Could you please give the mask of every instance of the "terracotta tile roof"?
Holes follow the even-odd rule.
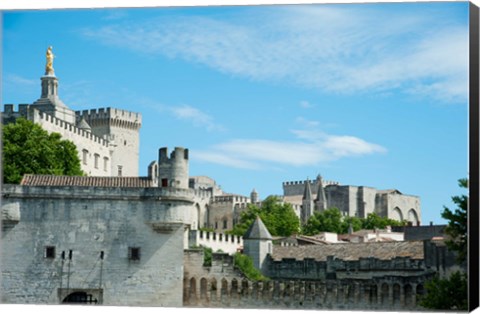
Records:
[[[37,175],[25,174],[20,183],[21,185],[30,186],[80,186],[103,187],[127,187],[138,188],[153,187],[153,181],[147,177],[99,177],[77,176],[66,176],[44,175]]]
[[[306,258],[312,258],[319,261],[325,261],[328,256],[333,256],[340,259],[347,260],[358,260],[364,258],[372,257],[383,260],[388,260],[397,257],[410,257],[416,259],[424,259],[423,241],[405,241],[403,242],[383,242],[361,243],[345,243],[318,245],[293,246],[289,247],[274,246],[272,256],[273,259],[278,261],[284,258],[294,258],[298,260],[302,260]]]

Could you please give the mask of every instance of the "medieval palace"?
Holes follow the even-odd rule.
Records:
[[[41,97],[31,104],[5,105],[1,120],[4,124],[13,122],[20,117],[33,121],[49,132],[57,132],[76,145],[85,176],[75,177],[26,174],[20,184],[2,184],[1,302],[49,304],[70,303],[141,306],[189,306],[322,309],[419,309],[417,297],[424,292],[424,282],[436,274],[444,275],[459,267],[437,233],[430,235],[430,226],[421,226],[421,209],[419,196],[405,195],[396,189],[380,190],[365,186],[352,186],[324,180],[318,175],[315,180],[284,182],[282,201],[291,204],[301,222],[305,223],[314,212],[336,207],[346,216],[365,217],[371,213],[398,220],[406,220],[410,225],[399,230],[373,230],[350,234],[345,237],[325,233],[316,237],[273,238],[261,220],[257,219],[242,238],[224,232],[233,228],[248,204],[262,204],[255,189],[247,196],[224,192],[211,177],[189,175],[189,149],[180,147],[159,149],[157,158],[149,164],[146,176],[138,176],[139,133],[142,122],[141,114],[113,108],[73,111],[59,98],[59,82],[53,70],[53,53],[49,47],[45,75],[41,77]],[[269,281],[250,281],[234,265],[232,255],[243,251]],[[205,265],[202,246],[211,248],[214,252],[211,265]]]

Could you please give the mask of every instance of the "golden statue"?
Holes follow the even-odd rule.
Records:
[[[54,55],[52,51],[53,46],[49,46],[47,49],[46,56],[46,68],[45,75],[54,74],[53,63]]]

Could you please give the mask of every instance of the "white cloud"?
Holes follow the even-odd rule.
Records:
[[[223,126],[215,123],[213,117],[203,112],[197,108],[191,106],[185,105],[174,107],[168,107],[168,110],[178,119],[187,121],[191,122],[194,126],[199,127],[205,127],[209,131],[213,131],[217,130],[219,131],[224,130]]]
[[[309,102],[307,101],[301,101],[299,104],[301,108],[307,109],[315,107]]]
[[[13,85],[20,85],[27,86],[38,85],[40,84],[38,79],[34,79],[26,78],[16,74],[6,74],[5,77],[5,83]]]
[[[396,89],[409,93],[414,92],[446,101],[465,101],[467,97],[468,61],[468,25],[460,25],[441,15],[430,14],[420,11],[397,12],[377,9],[373,6],[363,6],[337,6],[291,6],[258,10],[252,8],[249,16],[234,16],[227,20],[195,16],[155,19],[135,24],[114,24],[97,29],[85,30],[83,35],[109,44],[145,53],[165,55],[172,58],[179,58],[206,65],[219,71],[258,80],[282,81],[312,88],[317,88],[337,93],[366,92],[381,92]],[[308,102],[301,102],[301,106],[309,106]],[[445,86],[455,86],[455,88],[442,88]]]
[[[251,169],[259,169],[269,167],[273,164],[287,166],[315,166],[322,163],[334,161],[342,158],[357,157],[379,153],[385,153],[387,150],[383,147],[353,136],[345,136],[331,135],[320,131],[310,130],[292,130],[292,133],[298,138],[294,141],[279,141],[259,139],[234,139],[211,147],[205,151],[198,151],[194,154],[196,159],[202,161],[240,168]]]

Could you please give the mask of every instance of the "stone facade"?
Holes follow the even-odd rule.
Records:
[[[69,108],[60,100],[58,92],[58,80],[54,73],[41,78],[42,84],[41,97],[32,104],[22,104],[18,106],[18,110],[14,111],[14,105],[6,104],[2,113],[2,124],[13,122],[18,118],[22,117],[38,124],[47,131],[60,133],[64,139],[72,141],[76,145],[83,172],[90,176],[138,176],[139,131],[142,121],[141,114],[118,109],[110,108],[95,109],[75,112]]]
[[[286,203],[292,204],[303,225],[315,211],[322,211],[326,208],[337,207],[345,216],[354,216],[362,218],[366,218],[368,214],[375,213],[382,217],[385,217],[401,221],[405,220],[416,226],[421,224],[421,212],[420,199],[418,196],[406,195],[394,189],[386,190],[378,190],[371,187],[361,186],[341,185],[337,182],[331,181],[323,181],[319,175],[316,180],[294,181],[282,183],[284,192],[283,199]]]

